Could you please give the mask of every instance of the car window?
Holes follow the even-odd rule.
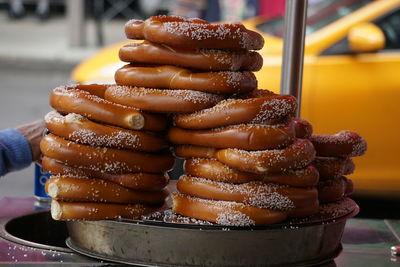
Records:
[[[309,3],[307,13],[307,17],[306,34],[310,34],[324,27],[338,19],[347,15],[351,13],[365,5],[371,2],[371,0],[311,0]],[[283,37],[284,20],[283,17],[277,17],[279,18],[272,19],[258,25],[257,24],[257,29],[267,34],[279,37]]]
[[[380,27],[383,32],[385,36],[385,45],[384,49],[379,51],[385,52],[384,51],[396,49],[400,49],[400,8],[399,8],[373,21],[373,23]],[[344,38],[327,49],[320,55],[331,55],[350,54],[355,53],[350,49],[347,38]]]
[[[344,38],[327,49],[320,54],[323,55],[340,55],[351,54],[353,53],[350,48],[347,38]]]
[[[381,28],[385,36],[385,46],[384,50],[400,49],[400,9],[397,9],[389,14],[375,21],[374,23]]]

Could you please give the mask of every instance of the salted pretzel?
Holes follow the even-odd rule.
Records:
[[[311,142],[307,139],[297,139],[293,144],[286,148],[282,149],[251,151],[236,149],[224,149],[218,150],[215,154],[215,158],[220,161],[231,167],[242,171],[260,174],[280,172],[290,169],[300,169],[310,164],[315,157],[315,150]]]
[[[167,193],[166,191],[147,191],[149,192],[129,189],[121,186],[117,184],[99,179],[81,178],[66,176],[52,176],[45,184],[46,193],[54,199],[76,202],[101,202],[108,203],[131,204],[148,204],[155,205],[164,203]]]
[[[339,177],[344,175],[348,175],[354,173],[355,165],[351,158],[324,157],[319,157],[317,156],[312,163],[312,164],[318,171],[320,175],[320,180],[325,180],[334,178]]]
[[[175,213],[192,218],[203,220],[227,226],[242,226],[265,225],[272,224],[284,221],[287,217],[287,212],[283,211],[259,208],[241,203],[226,201],[207,200],[193,197],[176,192],[172,194],[173,205],[172,209]]]
[[[276,124],[283,121],[285,119],[295,111],[297,104],[295,97],[288,95],[273,95],[265,97],[242,99],[228,99],[220,102],[211,108],[205,109],[189,114],[176,115],[174,118],[175,125],[182,128],[191,129],[204,129],[220,127],[229,125],[245,123],[262,124]]]
[[[333,135],[311,135],[310,139],[314,146],[317,152],[317,156],[336,157],[348,157],[361,156],[366,152],[367,148],[367,144],[363,137],[358,134],[359,133],[343,130]]]
[[[142,216],[156,211],[159,207],[152,206],[139,204],[123,204],[101,203],[79,202],[67,202],[55,200],[52,200],[51,205],[51,215],[54,220],[99,220],[121,218],[134,219],[138,219]]]
[[[94,122],[78,114],[70,113],[68,115],[64,116],[54,111],[50,111],[45,117],[46,128],[52,133],[56,135],[75,142],[95,146],[100,146],[114,148],[134,150],[150,152],[158,151],[168,147],[166,140],[152,133],[141,131],[135,131]]]
[[[42,168],[52,175],[61,176],[67,176],[89,178],[93,178],[100,179],[115,183],[127,188],[138,190],[153,191],[159,191],[163,189],[168,183],[169,177],[167,173],[133,173],[117,174],[95,171],[88,169],[70,167],[48,157],[44,156],[41,162]]]
[[[175,145],[173,151],[174,149],[174,153],[175,157],[182,158],[214,158],[217,150],[216,148],[188,145]]]
[[[206,93],[198,91],[186,90],[152,89],[148,88],[114,85],[109,85],[105,93],[105,98],[110,101],[124,105],[140,109],[145,111],[169,113],[185,113],[192,112],[211,107],[223,99],[221,95]]]
[[[343,176],[334,178],[322,181],[319,182],[318,187],[318,196],[320,203],[325,203],[337,201],[341,199],[346,196],[350,195],[353,191],[353,184],[351,180]]]
[[[111,173],[122,173],[143,172],[158,173],[170,170],[174,164],[174,157],[169,153],[152,154],[140,152],[100,147],[96,147],[78,144],[74,142],[66,140],[53,134],[48,134],[41,139],[40,147],[43,155],[59,161],[68,166],[87,168],[96,171]]]
[[[175,127],[170,128],[168,132],[168,139],[175,144],[189,144],[199,146],[222,148],[235,148],[247,150],[258,150],[279,148],[292,144],[295,138],[295,133],[293,124],[268,126],[269,125],[260,125],[244,124],[242,125],[236,125],[207,130],[188,130]]]
[[[165,117],[160,115],[147,114],[136,109],[113,103],[102,98],[104,94],[105,86],[95,85],[92,89],[91,85],[72,85],[70,86],[63,86],[55,88],[50,95],[50,105],[55,109],[61,113],[76,113],[93,120],[130,129],[140,130],[163,131],[167,126],[167,121]],[[92,92],[96,90],[97,94]],[[103,92],[99,89],[104,89]]]
[[[293,121],[297,138],[306,139],[308,139],[312,136],[313,130],[312,124],[307,121],[299,118],[294,118],[294,117],[290,119]]]
[[[141,43],[134,43],[123,46],[119,51],[119,57],[123,62],[140,63],[145,63],[165,65],[174,65],[194,69],[213,71],[237,71],[242,70],[257,71],[261,69],[263,62],[263,60],[260,54],[256,52],[243,50],[239,51],[229,51],[210,49],[185,49],[177,47],[173,47],[163,44],[158,44],[145,41]]]
[[[185,160],[183,167],[186,174],[191,176],[203,178],[219,182],[232,183],[246,183],[254,181],[261,181],[267,183],[274,183],[283,185],[287,185],[295,187],[311,187],[316,185],[319,180],[319,172],[311,165],[310,165],[302,169],[294,170],[289,170],[282,172],[263,174],[262,175],[239,171],[239,170],[232,168],[212,158],[191,158]]]
[[[115,71],[115,80],[118,85],[125,85],[139,87],[167,89],[184,90],[192,90],[210,93],[225,94],[231,94],[247,92],[254,90],[257,86],[257,80],[254,74],[248,71],[236,72],[227,71],[213,72],[195,72],[189,69],[168,65],[159,65],[128,64]]]
[[[160,15],[151,17],[144,21],[140,20],[130,20],[125,25],[125,33],[127,38],[134,39],[144,39],[152,42],[181,47],[206,48],[233,50],[258,50],[262,48],[264,44],[264,40],[259,33],[246,29],[243,25],[238,23],[232,24],[213,24],[200,19],[188,19],[176,16],[168,16]]]
[[[318,201],[318,191],[314,188],[298,188],[274,184],[272,183],[264,183],[259,181],[239,184],[235,184],[212,181],[207,179],[182,175],[177,182],[177,188],[180,193],[204,199],[215,200],[230,201],[242,203],[252,206],[269,209],[287,211],[307,206]],[[304,214],[305,217],[312,214]]]
[[[96,96],[100,98],[104,98],[104,93],[107,88],[108,85],[104,84],[74,84],[76,85],[63,86],[63,88],[67,90],[69,89],[73,89],[82,90],[87,92],[92,95]]]

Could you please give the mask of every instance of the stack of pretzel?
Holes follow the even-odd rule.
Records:
[[[174,163],[174,158],[168,148],[168,143],[160,133],[167,128],[167,118],[163,115],[149,114],[136,109],[114,103],[103,98],[109,86],[103,85],[76,85],[59,87],[53,90],[50,96],[50,104],[55,110],[47,114],[45,118],[46,125],[49,132],[41,141],[41,149],[43,154],[42,167],[53,176],[46,182],[46,191],[52,198],[51,209],[52,217],[57,220],[87,219],[94,220],[120,217],[134,219],[154,211],[164,204],[167,193],[164,189],[169,179],[166,172],[172,168]]]
[[[345,177],[345,175],[353,174],[355,167],[351,157],[360,156],[366,152],[367,144],[365,140],[357,133],[343,130],[333,135],[312,135],[310,139],[316,149],[317,155],[312,164],[319,170],[320,178],[318,185],[319,200],[321,204],[329,203],[339,201],[353,192],[353,184],[351,180]]]
[[[186,127],[190,123],[197,126],[185,129],[174,127],[169,130],[169,139],[176,144],[175,149],[176,156],[186,158],[184,165],[185,175],[181,176],[177,184],[178,193],[173,196],[174,203],[173,211],[181,215],[225,225],[243,226],[248,225],[262,225],[280,222],[289,217],[303,217],[312,215],[318,212],[319,206],[316,185],[318,181],[318,171],[310,164],[316,155],[312,143],[299,133],[310,132],[311,126],[302,121],[289,118],[296,107],[296,102],[292,97],[270,94],[265,97],[266,92],[261,95],[243,99],[232,99],[221,102],[212,108],[189,114],[175,116],[175,124],[180,127]],[[229,118],[234,114],[234,123],[216,119],[221,110]],[[202,128],[203,123],[219,121],[215,128],[209,129]],[[238,105],[248,105],[240,113]],[[249,106],[258,111],[251,115]]]
[[[174,147],[175,157],[185,158],[184,173],[177,182],[178,191],[172,195],[173,204],[172,211],[179,215],[224,225],[245,226],[277,223],[289,218],[310,216],[319,212],[319,203],[333,202],[341,199],[352,191],[351,181],[343,177],[355,169],[350,157],[364,154],[366,147],[365,141],[355,133],[345,131],[333,136],[312,135],[312,125],[306,121],[293,118],[298,103],[293,96],[275,94],[269,91],[257,89],[257,81],[253,73],[262,67],[262,58],[255,50],[263,48],[264,40],[258,33],[248,30],[241,24],[211,24],[199,19],[187,19],[171,16],[154,16],[145,21],[131,20],[124,26],[127,38],[144,41],[121,47],[119,55],[121,60],[129,63],[115,72],[115,85],[78,85],[55,88],[50,97],[50,104],[56,111],[50,112],[45,119],[49,133],[42,139],[43,167],[54,176],[46,183],[47,192],[52,198],[52,216],[56,219],[101,219],[121,217],[134,219],[152,212],[162,205],[167,194],[164,189],[168,181],[167,171],[175,164],[165,134]]]
[[[128,38],[146,40],[142,43],[127,45],[120,50],[120,59],[131,63],[116,71],[115,78],[117,85],[107,92],[106,98],[115,102],[149,111],[174,113],[174,126],[168,132],[169,140],[176,145],[175,156],[186,158],[185,173],[177,183],[179,193],[173,195],[173,211],[182,215],[223,224],[267,224],[284,220],[288,216],[308,216],[318,211],[317,191],[315,187],[318,177],[317,171],[308,164],[314,159],[315,152],[310,141],[296,138],[295,123],[290,118],[296,107],[296,101],[294,97],[276,95],[271,92],[257,90],[257,80],[252,72],[261,69],[262,57],[255,50],[261,49],[264,41],[260,35],[246,29],[242,24],[210,24],[202,20],[176,17],[156,16],[145,21],[133,20],[126,24],[125,31]]]

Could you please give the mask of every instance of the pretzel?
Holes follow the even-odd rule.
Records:
[[[305,206],[296,208],[289,211],[287,211],[288,215],[288,217],[293,218],[299,218],[306,217],[314,215],[318,213],[320,208],[319,202],[320,201],[316,200]]]
[[[295,97],[288,95],[273,95],[265,97],[242,99],[228,99],[220,102],[211,108],[201,110],[194,113],[177,115],[174,118],[175,125],[182,128],[191,129],[204,129],[220,127],[229,125],[245,123],[260,124],[276,124],[283,121],[285,119],[295,111],[297,104]]]
[[[260,208],[247,205],[240,203],[225,201],[207,200],[193,197],[175,192],[172,195],[173,205],[172,209],[175,213],[192,218],[203,220],[227,226],[247,226],[272,224],[284,221],[287,217],[287,212]]]
[[[220,95],[213,94],[190,90],[178,90],[156,89],[114,85],[110,85],[105,93],[105,98],[110,101],[124,105],[147,111],[169,113],[183,113],[192,112],[211,107],[223,99],[224,98]]]
[[[343,130],[333,135],[312,135],[310,138],[317,152],[317,156],[336,157],[349,157],[360,156],[365,153],[367,148],[367,144],[363,137],[361,137],[358,133],[345,130]]]
[[[232,24],[212,24],[200,19],[186,19],[182,17],[174,16],[167,16],[162,15],[151,17],[144,21],[138,20],[130,20],[125,25],[125,33],[127,38],[134,39],[144,39],[152,42],[182,47],[205,48],[232,50],[258,50],[262,48],[264,44],[264,40],[259,33],[246,29],[243,25],[238,23]]]
[[[50,111],[45,117],[46,128],[52,133],[56,135],[75,142],[95,146],[100,146],[114,148],[134,150],[152,152],[161,150],[168,147],[166,140],[151,133],[147,132],[130,130],[102,124],[91,121],[80,115],[73,113],[64,116],[54,111]]]
[[[119,218],[135,219],[139,219],[141,216],[146,215],[155,211],[159,208],[140,204],[123,204],[101,203],[77,202],[67,202],[55,200],[52,200],[51,205],[51,215],[54,220],[99,220]]]
[[[207,130],[187,130],[174,127],[170,128],[168,134],[168,138],[172,143],[179,144],[189,144],[198,146],[202,146],[220,148],[235,148],[247,150],[258,150],[279,148],[292,144],[295,138],[295,133],[293,124],[285,125],[278,125],[274,126],[245,124],[243,125],[236,125]]]
[[[66,176],[53,176],[46,182],[45,187],[46,193],[54,199],[73,202],[101,202],[108,203],[131,204],[162,204],[167,196],[167,191],[158,191],[148,192],[129,189],[114,183],[98,179],[79,178]]]
[[[89,169],[77,168],[71,167],[63,164],[55,160],[45,156],[43,157],[41,162],[42,168],[52,175],[61,176],[66,176],[101,179],[115,183],[127,188],[138,190],[153,191],[159,191],[163,189],[168,183],[169,177],[167,173],[136,173],[116,174],[94,171]]]
[[[243,171],[259,174],[272,173],[285,171],[289,169],[299,169],[303,168],[311,163],[315,156],[315,151],[311,142],[307,139],[298,139],[290,146],[283,149],[268,150],[252,151],[248,151],[236,149],[226,149],[218,150],[215,154],[215,158],[229,166],[237,169]]]
[[[334,178],[322,181],[319,182],[318,187],[318,194],[319,202],[321,203],[325,203],[337,201],[341,199],[346,196],[350,195],[353,191],[353,184],[351,180],[343,176]]]
[[[302,119],[296,118],[291,118],[294,124],[296,135],[297,138],[305,139],[309,139],[311,136],[313,132],[313,128],[311,124],[307,121]]]
[[[203,199],[227,201],[237,202],[256,207],[277,210],[287,211],[311,205],[313,203],[318,202],[318,191],[314,188],[298,188],[274,184],[272,183],[264,183],[259,181],[239,184],[224,183],[185,175],[182,175],[177,182],[177,188],[180,193]],[[312,214],[305,214],[302,216],[307,216]]]
[[[75,143],[54,135],[52,134],[48,134],[41,139],[40,147],[43,155],[59,161],[66,165],[74,167],[80,167],[102,172],[113,173],[120,173],[143,172],[158,173],[170,170],[174,164],[174,158],[170,153],[156,154],[152,154],[140,152],[88,146]]]
[[[316,157],[312,163],[312,164],[318,171],[320,175],[320,180],[325,180],[351,174],[354,172],[355,167],[354,163],[351,158],[347,158],[325,157]]]
[[[55,109],[61,113],[76,113],[93,120],[102,122],[113,125],[136,130],[140,130],[163,131],[167,126],[167,121],[164,116],[158,115],[147,114],[133,108],[124,106],[105,100],[100,96],[104,95],[104,91],[98,90],[106,88],[103,86],[95,85],[93,88],[92,85],[73,85],[71,86],[63,86],[55,88],[50,95],[50,105]],[[97,94],[92,93],[97,90]]]
[[[64,89],[68,90],[69,89],[73,89],[82,90],[87,92],[92,95],[94,95],[100,98],[104,98],[104,93],[107,88],[108,85],[104,84],[75,84],[77,85],[64,86]]]
[[[233,183],[246,183],[254,181],[261,181],[267,183],[274,183],[283,185],[287,185],[295,187],[311,187],[316,185],[319,179],[318,171],[314,167],[310,165],[302,169],[294,170],[288,170],[284,172],[272,173],[259,175],[240,171],[232,168],[214,159],[200,158],[193,158],[185,160],[183,167],[186,174],[191,176],[198,177],[220,182]]]
[[[175,145],[174,148],[174,153],[175,157],[182,158],[214,158],[215,154],[217,150],[216,148],[188,145]]]
[[[353,212],[356,208],[358,208],[357,204],[350,198],[349,197],[345,197],[335,202],[325,203],[324,203],[320,205],[319,213],[316,215],[316,219],[321,222],[321,219],[327,219],[329,220],[333,218],[337,218],[342,217],[348,215]]]
[[[254,98],[258,98],[267,97],[276,96],[277,94],[273,92],[266,89],[255,89],[255,90],[239,95],[238,98],[243,99]]]
[[[139,87],[156,88],[182,90],[191,90],[200,91],[208,93],[227,94],[231,94],[247,92],[254,90],[257,86],[257,80],[253,73],[248,71],[238,72],[220,71],[222,72],[194,72],[188,69],[167,65],[156,66],[144,65],[137,65],[128,64],[117,70],[115,74],[115,80],[118,85],[125,85]]]
[[[140,63],[145,63],[165,65],[174,65],[194,69],[213,71],[237,71],[242,70],[257,71],[261,69],[263,62],[261,55],[256,52],[243,50],[239,51],[229,51],[210,49],[200,49],[192,50],[169,46],[164,44],[158,44],[145,41],[141,43],[134,43],[123,46],[119,51],[119,57],[123,62]]]

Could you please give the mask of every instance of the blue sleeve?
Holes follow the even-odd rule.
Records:
[[[18,131],[14,129],[6,129],[0,131],[0,176],[2,176],[9,172],[18,170],[27,167],[31,164],[32,160],[32,154],[31,149],[29,143],[22,134]]]

